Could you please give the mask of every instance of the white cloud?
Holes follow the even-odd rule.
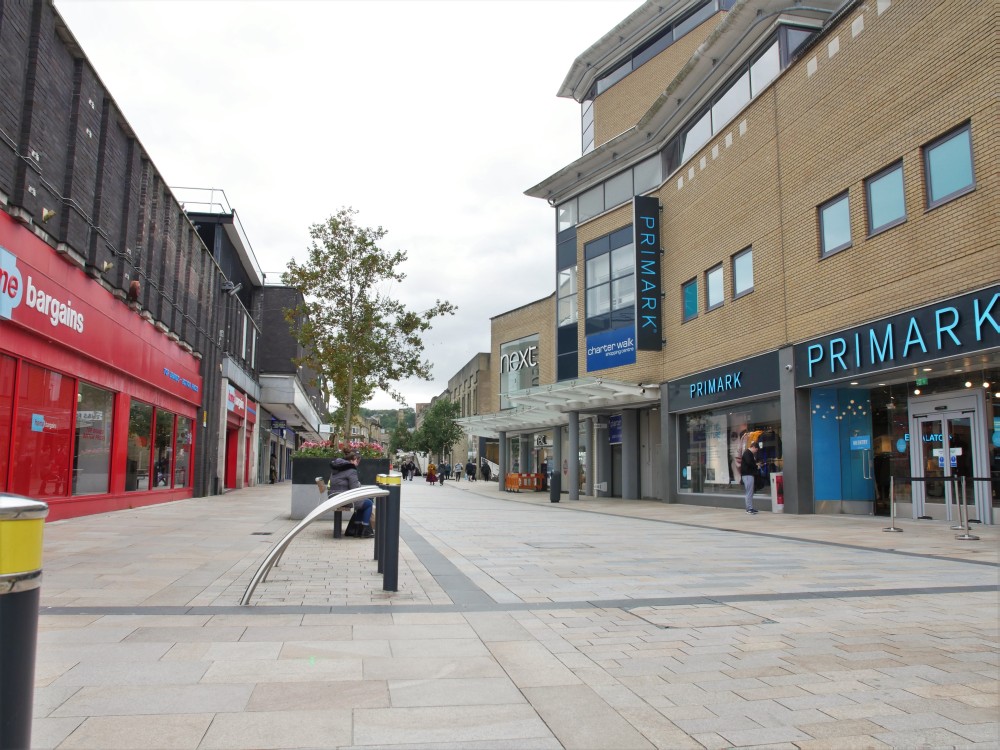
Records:
[[[522,192],[579,156],[579,106],[554,95],[575,58],[639,6],[638,0],[501,0],[277,2],[58,0],[55,5],[169,185],[222,188],[238,214],[264,272],[280,272],[289,257],[304,257],[310,227],[348,204],[359,210],[359,223],[386,228],[385,247],[408,251],[407,277],[397,295],[418,310],[440,297],[459,305],[459,315],[440,322],[426,337],[428,356],[434,364],[434,381],[399,384],[413,405],[445,390],[448,379],[479,351],[489,350],[489,317],[549,295],[554,289],[554,215],[546,204]],[[391,406],[389,398],[379,397],[369,406]]]

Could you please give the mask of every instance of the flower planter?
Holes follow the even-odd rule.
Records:
[[[331,475],[330,458],[305,457],[292,459],[292,488],[290,518],[294,520],[300,520],[319,505],[326,497],[325,493],[321,495],[315,481],[318,476],[326,482]],[[390,462],[389,458],[362,458],[357,472],[362,485],[374,485],[377,474],[385,474],[389,472]],[[321,517],[333,521],[333,511]]]

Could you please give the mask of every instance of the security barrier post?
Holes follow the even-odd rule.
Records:
[[[0,748],[20,750],[30,748],[34,685],[35,655],[40,594],[43,528],[49,507],[44,503],[13,495],[0,494]]]
[[[883,528],[883,532],[902,532],[902,529],[895,526],[895,502],[894,481],[894,477],[890,476],[890,510],[891,516],[890,527]]]
[[[979,540],[980,536],[969,534],[969,527],[966,490],[966,476],[961,476],[961,496],[960,519],[964,533],[956,536],[956,540]]]
[[[389,475],[378,475],[376,482],[390,493],[384,498],[383,513],[378,522],[379,526],[384,526],[383,546],[381,554],[379,571],[383,573],[383,591],[398,591],[398,568],[399,546],[401,491],[401,474],[391,471]]]

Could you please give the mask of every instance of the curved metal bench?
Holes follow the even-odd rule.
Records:
[[[369,497],[373,498],[387,496],[389,490],[373,485],[364,485],[355,489],[346,491],[326,500],[314,509],[292,529],[273,547],[256,572],[240,601],[240,605],[247,605],[257,585],[265,579],[270,570],[280,559],[290,542],[307,526],[327,512],[344,506],[357,500]]]

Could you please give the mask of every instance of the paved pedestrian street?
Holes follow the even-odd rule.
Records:
[[[845,516],[797,516],[594,498],[550,504],[547,493],[504,493],[488,482],[449,482],[442,486],[403,482],[398,592],[383,591],[370,540],[332,538],[330,522],[314,523],[297,537],[245,608],[238,603],[267,552],[289,529],[290,485],[265,485],[205,498],[50,523],[46,526],[32,747],[70,749],[379,748],[517,750],[628,748],[1000,748],[1000,671],[998,645],[1000,564],[997,526],[973,526],[980,541],[960,541],[945,522],[897,520],[904,533],[883,533],[889,519]]]

